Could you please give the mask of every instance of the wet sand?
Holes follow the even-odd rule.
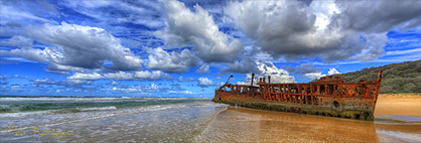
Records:
[[[421,124],[415,123],[389,123],[362,121],[329,117],[270,111],[265,111],[231,106],[225,111],[220,113],[210,124],[201,135],[197,137],[197,142],[419,142],[421,139]]]
[[[217,115],[204,131],[196,138],[196,142],[421,142],[421,123],[417,121],[413,122],[398,122],[386,119],[395,117],[394,115],[398,115],[397,117],[420,116],[421,105],[421,96],[405,95],[411,97],[387,95],[380,95],[377,105],[380,109],[376,109],[376,121],[373,122],[311,115],[269,111],[260,110],[231,106],[226,110]],[[377,120],[377,116],[385,118]]]

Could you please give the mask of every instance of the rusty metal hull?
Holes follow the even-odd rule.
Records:
[[[215,102],[223,103],[258,109],[270,110],[288,112],[335,117],[372,121],[374,118],[374,112],[376,103],[381,80],[381,71],[379,71],[377,80],[368,82],[362,80],[362,81],[354,83],[346,83],[339,77],[332,78],[332,75],[327,78],[322,78],[318,81],[307,83],[270,83],[270,76],[267,83],[262,77],[256,86],[242,85],[225,84],[215,91],[215,96],[213,100]],[[252,78],[254,78],[254,73]]]

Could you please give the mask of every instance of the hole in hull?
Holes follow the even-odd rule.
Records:
[[[336,101],[333,102],[333,103],[336,109],[337,108],[339,107],[339,103]]]
[[[355,114],[354,117],[354,119],[359,119],[360,118],[360,114]]]

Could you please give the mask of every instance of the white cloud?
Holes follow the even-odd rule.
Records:
[[[218,82],[220,83],[216,83],[216,87],[217,85],[218,87],[224,85],[226,83],[222,82]],[[236,83],[239,84],[239,82]]]
[[[195,13],[191,11],[182,3],[174,0],[165,1],[164,4],[167,10],[167,20],[165,29],[161,31],[156,31],[153,35],[165,40],[166,46],[178,48],[185,46],[193,46],[196,55],[204,61],[207,62],[224,62],[236,60],[241,56],[243,44],[239,40],[229,36],[220,31],[218,27],[213,20],[212,16],[209,15],[208,12],[198,5],[195,5]]]
[[[332,75],[339,74],[341,73],[334,68],[330,68],[328,72],[328,75]]]
[[[198,80],[198,85],[202,87],[212,86],[213,84],[212,80],[209,79],[205,77],[200,77]]]
[[[321,78],[322,77],[327,76],[325,74],[321,74],[321,72],[314,72],[312,73],[305,73],[304,76],[312,80],[317,80]]]
[[[177,94],[193,94],[193,92],[186,90],[179,91],[169,90],[168,93]]]
[[[310,63],[306,63],[295,67],[296,68],[290,67],[283,66],[285,67],[283,68],[285,68],[290,72],[292,72],[298,74],[313,73],[321,72],[320,71],[320,69],[316,67],[315,67]]]
[[[174,51],[170,53],[166,52],[166,51],[159,47],[154,49],[150,48],[144,48],[147,52],[149,54],[148,58],[150,62],[146,65],[148,69],[159,70],[170,73],[181,73],[186,72],[193,66],[197,66],[199,61],[198,62],[199,59],[192,54],[188,49],[185,49],[178,53]]]
[[[142,88],[136,87],[126,87],[128,88],[122,87],[113,87],[112,89],[108,89],[108,90],[117,91],[129,93],[136,92],[136,93],[143,92]]]
[[[296,82],[294,76],[289,75],[289,72],[283,69],[278,68],[271,62],[256,62],[257,66],[257,67],[260,72],[255,74],[254,85],[259,81],[259,78],[264,76],[266,78],[266,82],[268,82],[267,79],[268,76],[271,76],[271,83],[292,83]],[[244,84],[250,84],[251,80],[251,75],[250,73],[246,75],[246,80],[245,78]]]
[[[31,39],[21,36],[13,36],[13,37],[4,41],[2,41],[1,40],[0,45],[11,46],[16,46],[24,48],[32,48],[33,46],[33,42],[35,42]]]
[[[294,76],[289,75],[289,74],[290,73],[283,69],[277,68],[273,63],[269,62],[264,63],[260,62],[258,62],[258,68],[261,72],[260,76],[271,76],[271,82],[274,83],[290,83],[295,82],[295,80]],[[251,79],[251,76],[250,77]]]
[[[341,73],[334,68],[329,68],[328,74],[326,75],[327,74],[323,74],[320,72],[313,72],[305,73],[304,76],[312,80],[316,80],[320,79],[320,78],[325,76],[330,75],[340,74]]]
[[[421,2],[383,1],[339,1],[312,1],[309,6],[300,1],[253,1],[231,2],[225,7],[224,12],[241,31],[247,35],[262,51],[266,52],[276,59],[283,57],[287,59],[312,58],[319,57],[325,62],[332,62],[340,60],[353,60],[368,61],[373,60],[384,54],[384,45],[388,41],[386,33],[394,28],[405,29],[416,28],[421,24],[420,15],[416,14],[421,12],[420,8]]]
[[[114,86],[120,84],[115,81],[109,81],[111,82],[107,83],[107,85],[113,85]]]
[[[33,12],[21,10],[25,8],[20,6],[25,4],[21,4],[23,3],[12,1],[2,1],[1,4],[1,12],[2,12],[0,24],[5,25],[6,22],[12,21],[17,22],[21,24],[32,23],[47,23],[56,24],[57,22],[53,20],[51,20],[35,15],[34,10]],[[36,14],[52,16],[50,14],[54,13],[50,11],[45,12],[41,11],[35,11],[39,13]],[[40,5],[36,5],[34,6],[38,6]],[[45,3],[44,6],[46,6]],[[30,5],[33,6],[35,5]]]
[[[90,71],[89,69],[78,67],[70,66],[66,65],[62,65],[53,63],[50,63],[47,70],[54,72],[59,72],[63,71],[72,72],[81,72],[85,73]]]
[[[18,49],[15,49],[9,52],[5,51],[1,51],[2,54],[6,54],[23,57],[32,60],[60,65],[90,69],[103,68],[107,68],[117,70],[141,70],[143,61],[132,53],[129,48],[125,48],[120,44],[120,40],[103,29],[95,27],[75,25],[76,24],[68,24],[62,21],[61,25],[55,25],[45,24],[41,26],[31,26],[23,28],[26,32],[22,33],[26,38],[35,40],[45,44],[52,45],[58,48],[46,48],[42,50],[40,49],[23,47]],[[104,65],[105,60],[111,61],[112,65]]]
[[[104,77],[98,73],[76,73],[73,75],[66,78],[69,79],[75,79],[90,80],[96,80],[101,79]]]
[[[256,41],[256,45],[261,47],[262,49],[276,58],[281,55],[289,57],[296,57],[300,55],[305,55],[311,57],[335,46],[338,46],[339,42],[338,41],[343,38],[343,35],[321,29],[317,29],[315,25],[317,17],[313,14],[313,10],[304,3],[297,1],[245,1],[241,2],[230,2],[224,10],[225,14],[232,18],[235,25],[241,29],[248,37]]]
[[[4,50],[0,50],[0,55],[9,56],[19,56],[25,58],[25,59],[40,62],[48,62],[48,57],[50,56],[50,52],[49,52],[48,48],[44,49],[45,50],[30,48],[27,48],[23,49],[14,49],[10,51]]]
[[[252,83],[241,82],[239,81],[238,80],[237,85],[250,85]],[[224,84],[223,82],[222,86]],[[256,85],[255,83],[254,85]]]
[[[210,72],[209,68],[210,70],[210,68],[208,64],[203,64],[197,71],[196,69],[196,73],[205,74]]]
[[[177,79],[177,80],[181,82],[185,82],[194,81],[194,79],[190,77],[185,78],[181,76]]]
[[[134,73],[134,77],[137,79],[153,80],[157,80],[166,79],[168,80],[173,78],[168,74],[161,71],[151,71],[153,72],[145,71],[139,71]]]
[[[405,31],[412,28],[420,27],[421,22],[419,13],[421,13],[421,9],[419,8],[421,5],[421,1],[402,1],[398,0],[378,1],[356,1],[338,0],[335,2],[340,12],[333,15],[331,21],[331,26],[337,28],[349,30],[359,31],[367,33],[380,33],[387,32],[393,28],[397,28]],[[365,15],[362,18],[361,15]]]
[[[119,71],[120,72],[108,73],[104,74],[104,78],[106,78],[112,80],[134,80],[134,76],[133,73],[129,72]]]
[[[231,73],[251,73],[256,72],[256,73],[260,71],[258,68],[257,62],[251,59],[252,58],[245,57],[247,58],[240,60],[242,61],[234,61],[236,62],[226,64],[226,68],[222,69],[221,72],[222,74]]]
[[[106,21],[109,24],[127,23],[140,24],[148,27],[152,29],[164,27],[163,17],[156,17],[162,14],[161,13],[162,6],[156,2],[144,1],[84,1],[80,2],[74,1],[66,1],[62,4],[78,12],[95,18],[102,21]],[[111,7],[115,10],[111,11],[101,11],[99,14],[98,10],[105,7]],[[125,13],[124,17],[119,13]]]
[[[148,71],[144,71],[128,72],[120,71],[118,72],[106,73],[102,75],[98,73],[76,73],[73,75],[67,78],[67,79],[78,80],[97,80],[101,79],[120,80],[145,80],[152,81],[165,79],[169,80],[173,78],[168,74],[161,71],[151,71],[153,72]]]
[[[85,88],[82,86],[91,85],[97,84],[93,81],[88,80],[74,79],[70,79],[61,81],[57,81],[52,79],[44,78],[46,79],[40,79],[30,80],[34,83],[33,84],[32,86],[37,87],[41,87],[43,85],[51,85],[62,86],[70,88],[76,88],[80,89],[81,88]]]

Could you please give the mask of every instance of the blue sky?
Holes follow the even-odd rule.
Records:
[[[271,76],[273,82],[307,82],[328,75],[351,72],[367,68],[421,59],[421,8],[421,1],[306,1],[225,1],[221,0],[209,1],[178,1],[174,0],[156,1],[79,0],[73,1],[50,1],[6,0],[0,2],[0,95],[85,96],[137,96],[160,97],[213,97],[214,90],[226,81],[232,73],[235,78],[230,83],[249,84],[252,72],[260,76]]]

